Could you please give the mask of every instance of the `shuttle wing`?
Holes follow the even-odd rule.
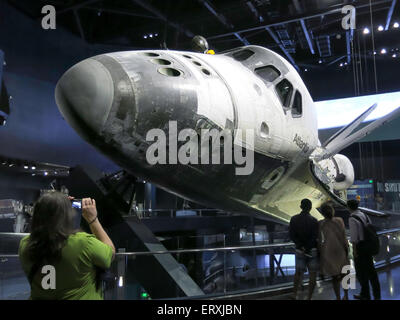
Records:
[[[324,151],[317,157],[316,161],[327,159],[335,155],[353,143],[370,134],[371,132],[396,118],[400,115],[400,107],[383,117],[372,122],[363,128],[355,132],[353,132],[376,108],[378,104],[375,104],[366,111],[351,123],[342,129],[324,143],[323,148]]]
[[[331,137],[323,144],[323,147],[326,148],[331,144],[335,142],[340,141],[344,138],[345,138],[350,134],[377,108],[378,104],[375,104],[372,106],[352,122],[351,123],[344,127]]]

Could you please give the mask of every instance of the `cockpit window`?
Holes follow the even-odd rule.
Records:
[[[302,115],[302,110],[303,112],[302,105],[302,97],[298,90],[296,91],[293,102],[292,109],[292,114],[294,117],[298,117]]]
[[[291,96],[292,98],[293,91],[293,87],[291,83],[288,80],[284,79],[276,85],[276,90],[283,106],[285,108],[290,108]]]
[[[254,52],[248,49],[243,49],[245,50],[238,51],[232,54],[233,58],[238,61],[244,61],[248,59],[255,54]]]
[[[255,73],[264,80],[268,82],[272,82],[279,78],[281,74],[279,71],[279,70],[272,66],[266,66],[258,68],[255,69]]]

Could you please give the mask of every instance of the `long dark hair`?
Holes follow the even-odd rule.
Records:
[[[34,207],[30,237],[27,247],[27,257],[34,264],[28,277],[31,283],[35,274],[43,263],[55,264],[61,257],[61,251],[70,235],[77,231],[73,227],[73,223],[76,213],[72,207],[71,202],[65,194],[58,192],[53,192],[45,194],[39,198]]]

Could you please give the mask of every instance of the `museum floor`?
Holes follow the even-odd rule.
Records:
[[[400,300],[400,264],[396,264],[383,269],[378,272],[381,289],[382,300]],[[334,300],[336,299],[331,285],[328,281],[323,283],[317,283],[317,285],[313,295],[313,300]],[[265,298],[265,300],[291,300],[292,294],[283,294],[277,296]],[[299,300],[303,300],[307,299],[307,289],[299,293]],[[349,290],[349,299],[354,301],[353,295],[359,293],[359,289],[354,290]],[[356,286],[359,286],[358,281]]]

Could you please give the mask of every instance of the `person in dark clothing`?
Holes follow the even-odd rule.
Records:
[[[303,275],[307,268],[310,276],[308,300],[311,300],[316,283],[316,276],[319,268],[318,253],[317,249],[318,247],[318,235],[319,227],[317,219],[311,216],[310,212],[312,208],[312,202],[307,199],[302,199],[300,208],[303,209],[301,213],[292,217],[289,226],[289,232],[291,240],[295,243],[296,249],[296,270],[294,280],[294,299],[297,299],[298,286],[302,283]]]
[[[370,283],[371,283],[374,299],[379,301],[381,298],[381,291],[378,276],[374,264],[372,255],[365,250],[364,233],[364,225],[371,222],[369,218],[365,214],[358,210],[359,202],[355,200],[348,200],[347,205],[351,214],[349,220],[350,238],[353,248],[354,263],[356,272],[356,276],[361,286],[361,290],[359,295],[354,295],[354,299],[365,300],[371,300],[370,291]]]

